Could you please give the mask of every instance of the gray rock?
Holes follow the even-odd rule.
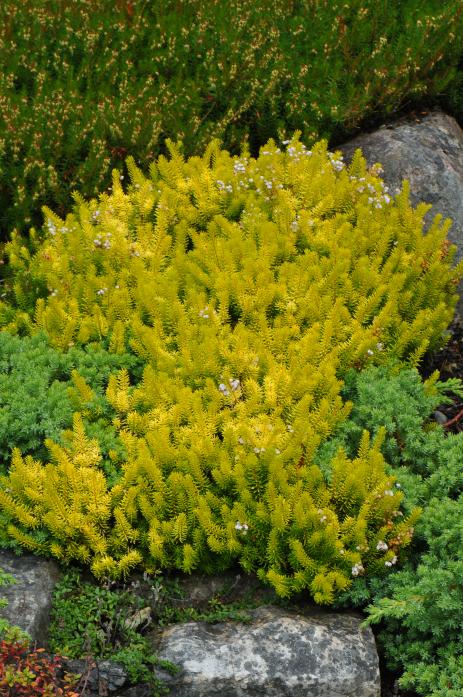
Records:
[[[354,615],[315,612],[313,616],[293,613],[274,607],[265,607],[248,612],[252,617],[251,624],[233,623],[210,625],[198,622],[175,625],[164,630],[157,649],[158,658],[171,661],[182,669],[171,681],[172,697],[256,697],[260,695],[267,697],[368,697],[380,697],[380,679],[377,653],[371,629],[360,629],[361,618]]]
[[[128,682],[127,674],[124,668],[120,664],[108,660],[94,661],[91,666],[84,660],[80,659],[71,660],[67,659],[62,663],[67,672],[84,676],[85,689],[85,694],[92,695],[96,693],[98,695],[102,690],[112,694],[116,692]]]
[[[417,120],[402,120],[382,127],[370,134],[363,134],[339,147],[348,163],[357,148],[361,148],[369,166],[377,162],[381,164],[384,171],[382,177],[393,193],[396,188],[401,188],[403,179],[410,180],[410,196],[413,206],[422,201],[432,204],[433,208],[425,216],[426,228],[437,213],[454,221],[448,235],[449,240],[458,247],[456,262],[463,258],[463,132],[454,118],[437,111]],[[458,306],[458,314],[463,316],[463,283],[459,287],[460,300]]]
[[[0,550],[0,568],[13,576],[15,580],[14,585],[0,586],[0,597],[8,600],[8,605],[0,610],[0,616],[5,619],[11,624],[18,626],[29,634],[33,642],[42,647],[47,647],[47,634],[53,589],[60,577],[59,568],[55,562],[28,554],[19,557],[7,550]]]
[[[438,410],[437,410],[432,413],[436,422],[442,425],[446,424],[448,420],[447,416],[442,412]]]

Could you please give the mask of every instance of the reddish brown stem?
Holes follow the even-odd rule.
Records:
[[[463,409],[457,413],[453,418],[445,423],[444,426],[446,428],[452,425],[460,420],[463,416]]]

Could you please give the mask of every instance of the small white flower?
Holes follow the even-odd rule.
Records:
[[[333,167],[336,171],[341,171],[345,166],[343,162],[339,159],[338,160],[334,159],[330,161]]]
[[[238,442],[240,445],[244,445],[245,444],[245,440],[241,437],[238,438]]]
[[[372,349],[368,349],[367,352],[368,355],[372,356],[374,353]]]
[[[379,541],[376,547],[377,550],[380,551],[384,551],[388,550],[388,545],[383,541]]]
[[[236,391],[240,386],[240,380],[238,379],[230,379],[229,382],[231,387],[233,391]]]
[[[218,390],[225,396],[229,396],[231,394],[224,383],[220,383]]]
[[[282,142],[283,145],[288,145],[290,142],[290,140],[285,140],[283,141]]]
[[[277,448],[275,448],[275,453],[278,455],[282,454],[281,453],[281,451]]]
[[[242,531],[243,535],[244,533],[245,535],[248,529],[248,525],[245,523],[240,523],[238,520],[235,524],[235,529],[239,531]]]
[[[383,349],[383,343],[379,342],[376,345],[376,347],[378,351],[382,351]]]
[[[352,568],[352,576],[356,577],[364,572],[364,568],[362,564],[358,563],[360,564],[355,564]]]
[[[401,484],[398,482],[397,481],[395,485],[397,488],[401,488]]]
[[[394,496],[394,492],[391,490],[385,490],[384,495],[389,496]]]

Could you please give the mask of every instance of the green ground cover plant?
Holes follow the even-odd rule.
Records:
[[[76,370],[93,391],[93,409],[99,412],[99,418],[89,426],[89,433],[100,433],[100,443],[105,441],[104,454],[108,474],[111,466],[109,452],[118,447],[113,435],[111,439],[111,421],[103,398],[109,376],[122,368],[127,369],[135,381],[141,373],[141,363],[135,356],[127,354],[112,354],[100,347],[88,348],[73,348],[65,354],[51,347],[45,334],[41,333],[30,337],[14,336],[3,330],[0,334],[0,472],[6,473],[13,449],[18,448],[20,452],[38,457],[46,456],[45,439],[51,438],[60,443],[63,430],[72,428],[72,415],[81,398],[78,391],[79,379],[74,375]],[[76,384],[72,380],[73,373]]]
[[[24,0],[5,0],[0,8],[0,237],[5,241],[14,229],[24,232],[40,223],[40,208],[45,203],[63,216],[71,204],[71,192],[77,189],[87,199],[111,185],[111,168],[123,168],[128,153],[144,168],[160,153],[166,153],[166,138],[183,140],[187,156],[202,152],[213,136],[221,139],[226,148],[237,155],[245,138],[254,157],[269,137],[289,138],[297,128],[308,145],[324,136],[336,144],[369,119],[381,119],[405,105],[440,103],[463,123],[461,48],[463,9],[459,0],[364,0],[299,2],[295,0],[231,0],[225,4],[214,0],[165,0],[153,3],[140,0]]]
[[[426,237],[422,232],[427,205],[411,209],[406,188],[394,199],[358,151],[349,167],[321,141],[309,151],[295,135],[284,152],[270,140],[255,160],[245,151],[234,159],[214,141],[202,157],[185,158],[170,142],[171,158],[159,157],[147,177],[129,160],[130,182],[126,191],[115,171],[112,192],[88,203],[77,195],[74,211],[64,220],[45,207],[45,239],[32,234],[28,250],[18,235],[6,246],[14,282],[0,307],[0,320],[6,330],[33,335],[45,331],[55,349],[72,352],[79,346],[99,346],[120,357],[130,351],[145,363],[142,379],[132,379],[126,368],[108,377],[105,407],[93,408],[94,392],[83,376],[73,376],[80,405],[64,444],[46,440],[50,456],[46,464],[15,449],[8,474],[0,479],[1,527],[18,545],[68,561],[86,562],[97,577],[121,577],[141,565],[150,573],[160,568],[214,572],[239,562],[246,571],[254,571],[283,597],[307,588],[318,603],[329,603],[361,573],[381,574],[408,541],[419,509],[411,508],[403,520],[396,516],[402,502],[380,452],[381,433],[371,441],[365,431],[354,456],[334,452],[330,465],[335,473],[328,481],[312,458],[318,447],[349,414],[350,405],[339,395],[346,370],[394,361],[415,366],[427,348],[440,345],[456,300],[454,289],[462,269],[452,267],[453,253],[445,238],[448,227],[437,217]],[[112,481],[105,470],[98,436],[85,430],[102,409],[125,450]],[[376,544],[390,540],[386,555]]]
[[[160,661],[152,652],[149,641],[143,634],[143,630],[151,623],[150,608],[143,600],[128,589],[110,589],[110,587],[99,587],[91,583],[82,582],[81,574],[75,569],[67,572],[55,587],[50,628],[50,647],[52,651],[61,651],[71,658],[79,658],[84,655],[89,655],[98,660],[110,658],[125,668],[131,683],[144,682],[152,683],[153,695],[164,694],[161,680],[153,680],[153,668],[158,667],[176,673],[176,666],[166,661]]]
[[[342,394],[354,404],[348,420],[341,424],[335,436],[320,447],[316,459],[329,478],[330,454],[341,446],[347,454],[355,452],[365,428],[373,435],[385,429],[382,451],[388,461],[388,469],[397,476],[397,483],[405,493],[404,512],[411,506],[420,505],[422,512],[415,525],[414,536],[398,567],[394,565],[385,577],[358,577],[347,592],[336,601],[339,606],[366,608],[369,623],[379,623],[377,635],[379,646],[390,668],[399,672],[401,688],[414,690],[427,697],[457,697],[461,694],[463,657],[461,630],[463,619],[462,577],[463,567],[461,542],[463,513],[463,433],[449,435],[432,417],[433,410],[445,401],[447,391],[463,394],[463,384],[459,379],[436,384],[434,376],[423,384],[416,370],[399,371],[388,367],[371,367],[360,373],[351,372],[346,379]]]

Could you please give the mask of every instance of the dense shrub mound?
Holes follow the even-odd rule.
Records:
[[[203,150],[212,137],[220,137],[227,148],[238,154],[243,139],[249,139],[253,155],[272,135],[284,138],[298,128],[307,143],[322,137],[344,137],[368,117],[381,118],[406,104],[409,108],[425,96],[427,104],[438,101],[463,121],[461,55],[463,12],[460,0],[365,0],[301,2],[294,0],[230,0],[226,3],[197,0],[165,0],[161,2],[72,0],[4,0],[0,7],[0,238],[5,241],[12,229],[24,230],[39,223],[41,205],[48,204],[62,216],[71,204],[71,192],[76,189],[89,198],[109,186],[112,166],[121,167],[129,152],[144,166],[165,150],[165,138],[182,138],[188,156]]]
[[[126,193],[116,171],[111,192],[87,203],[78,196],[75,211],[63,220],[46,208],[45,239],[28,252],[17,236],[7,247],[15,283],[0,309],[3,327],[23,333],[47,332],[53,345],[65,351],[76,344],[101,344],[112,353],[133,352],[146,363],[142,380],[132,386],[126,368],[109,378],[106,396],[125,455],[118,479],[107,480],[97,439],[86,436],[84,420],[93,420],[93,391],[81,375],[73,378],[82,403],[64,445],[46,441],[51,455],[48,465],[15,452],[9,474],[0,480],[1,526],[19,544],[64,560],[76,559],[89,564],[95,576],[119,577],[141,563],[149,572],[161,567],[215,571],[237,562],[273,585],[282,596],[308,588],[317,602],[328,603],[358,575],[381,572],[396,562],[401,548],[409,542],[418,510],[400,516],[401,495],[380,454],[382,431],[371,444],[366,431],[352,458],[340,450],[332,455],[329,482],[312,459],[318,447],[348,415],[350,407],[339,395],[346,370],[394,360],[415,365],[428,346],[437,346],[452,315],[460,270],[451,268],[453,253],[445,239],[446,227],[436,219],[426,237],[422,233],[425,204],[411,210],[405,188],[395,199],[357,152],[349,169],[322,141],[310,151],[294,136],[284,153],[270,140],[256,161],[245,152],[235,159],[212,142],[204,156],[185,160],[170,143],[171,159],[160,157],[147,178],[128,160],[131,182]]]

